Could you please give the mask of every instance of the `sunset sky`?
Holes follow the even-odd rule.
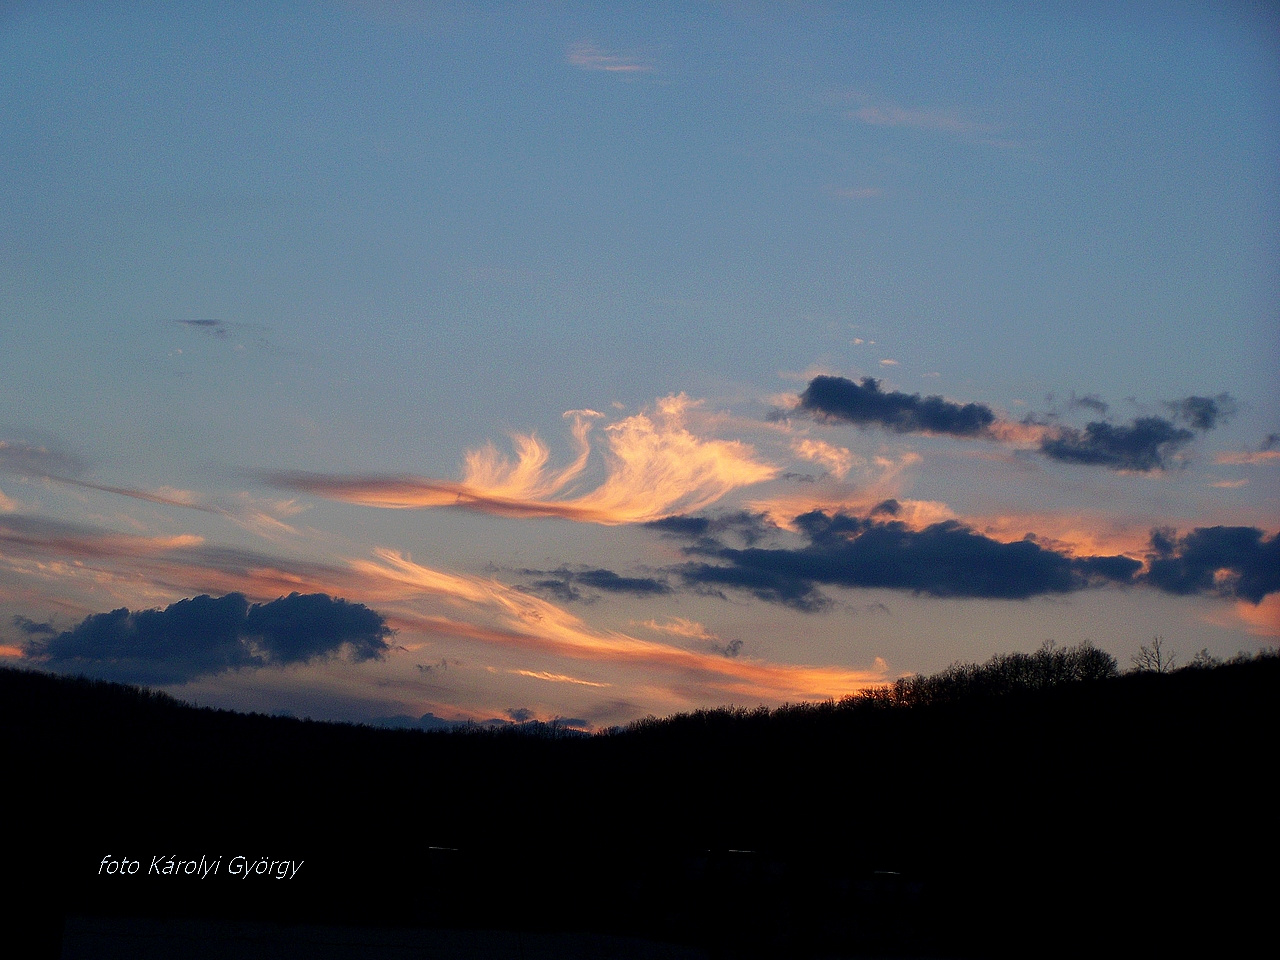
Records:
[[[1276,645],[1280,632],[1280,17],[1269,3],[468,4],[354,1],[310,3],[9,3],[0,8],[0,663],[152,684],[196,703],[333,719],[561,719],[591,729],[698,707],[822,699],[958,661],[1090,640],[1122,663],[1158,635],[1181,661]]]

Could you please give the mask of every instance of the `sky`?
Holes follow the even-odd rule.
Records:
[[[1275,647],[1280,632],[1280,14],[1268,3],[477,4],[355,1],[309,3],[9,3],[0,8],[0,663],[147,684],[202,705],[372,723],[554,719],[588,730],[691,709],[840,698],[869,685],[1004,653],[1092,642],[1126,665],[1155,636],[1181,660]]]

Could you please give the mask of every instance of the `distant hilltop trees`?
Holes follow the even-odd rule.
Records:
[[[1074,647],[1058,647],[1050,642],[1031,654],[1017,652],[997,655],[982,664],[956,663],[936,674],[901,677],[891,684],[869,688],[850,698],[854,703],[887,707],[924,705],[953,702],[974,697],[998,696],[1027,691],[1043,691],[1070,684],[1097,682],[1119,676],[1116,658],[1086,642]]]

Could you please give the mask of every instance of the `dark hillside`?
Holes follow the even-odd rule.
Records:
[[[232,917],[244,921],[598,931],[689,943],[734,956],[1003,955],[1150,952],[1199,940],[1215,949],[1264,925],[1276,890],[1254,871],[1278,853],[1270,780],[1280,691],[1280,658],[1168,674],[1137,674],[996,694],[979,692],[909,708],[863,700],[762,711],[705,711],[590,738],[394,731],[190,708],[162,695],[120,686],[0,670],[0,742],[7,762],[6,823],[23,884],[13,914],[55,954],[64,916]],[[291,879],[228,876],[235,856],[305,862]],[[211,876],[153,874],[152,860],[170,858],[221,863]],[[102,874],[104,856],[141,861],[134,877]]]

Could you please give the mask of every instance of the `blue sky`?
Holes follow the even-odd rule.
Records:
[[[0,13],[0,639],[6,662],[155,681],[202,702],[336,718],[566,716],[594,727],[698,706],[820,698],[964,659],[1088,639],[1125,661],[1158,634],[1185,660],[1203,647],[1219,655],[1276,643],[1279,462],[1280,19],[1266,4],[860,4],[488,5],[350,2],[311,4],[13,4]],[[217,656],[177,629],[176,602],[235,593],[250,605],[225,604]],[[292,592],[330,598],[310,610],[313,648],[283,647],[259,625]]]

